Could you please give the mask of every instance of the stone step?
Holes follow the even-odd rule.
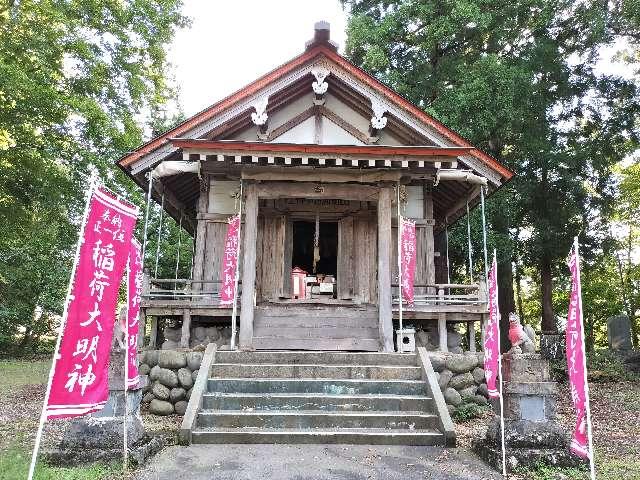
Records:
[[[275,350],[279,349],[300,350],[333,351],[378,351],[380,343],[379,338],[362,338],[358,337],[344,338],[312,338],[268,337],[261,337],[253,336],[253,348],[260,350]]]
[[[326,412],[313,410],[293,411],[255,411],[233,410],[208,411],[204,410],[199,413],[197,423],[198,427],[215,428],[251,428],[300,429],[317,428],[321,429],[330,428],[368,428],[403,429],[437,429],[437,416],[432,414],[419,412],[381,412],[377,411],[365,412]]]
[[[216,356],[216,361],[222,363],[265,364],[300,364],[339,365],[380,365],[417,366],[417,356],[413,354],[384,353],[380,352],[360,353],[349,352],[277,351],[255,351],[251,352],[233,351],[217,351]]]
[[[317,393],[298,393],[206,393],[203,397],[202,410],[275,410],[290,411],[307,410],[340,411],[411,411],[434,412],[432,397],[424,395],[403,395],[377,394],[347,395],[332,395]]]
[[[296,364],[295,365],[265,364],[216,363],[212,366],[211,377],[220,378],[262,378],[266,377],[273,378],[314,378],[337,379],[372,379],[417,380],[421,379],[421,368],[417,366],[334,365]]]
[[[286,444],[367,444],[390,445],[424,445],[429,446],[446,444],[444,435],[435,429],[418,430],[398,429],[347,429],[343,428],[327,429],[265,429],[259,428],[225,429],[201,428],[195,428],[192,434],[192,442],[202,444],[257,444],[261,443]]]
[[[378,326],[355,327],[315,325],[313,326],[288,326],[284,327],[267,324],[261,325],[259,324],[254,327],[254,337],[270,337],[305,338],[321,339],[326,338],[339,339],[356,337],[357,338],[375,338],[378,334]]]
[[[209,378],[208,383],[208,392],[235,393],[321,393],[338,395],[381,394],[412,395],[424,395],[426,391],[426,383],[418,380],[386,380],[303,378],[294,379],[276,378]]]

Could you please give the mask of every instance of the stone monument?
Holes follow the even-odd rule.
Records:
[[[544,463],[549,465],[566,466],[575,466],[580,464],[581,460],[569,452],[569,436],[556,420],[556,407],[557,385],[551,378],[548,360],[536,353],[508,353],[503,355],[502,365],[505,438],[507,470]],[[486,461],[500,472],[502,468],[501,433],[500,418],[496,415],[489,425],[485,439],[476,440],[473,445],[474,450]],[[497,399],[494,408],[498,412]]]
[[[63,465],[68,466],[98,462],[110,462],[124,459],[124,430],[125,412],[129,413],[126,418],[128,449],[132,461],[139,464],[147,457],[162,448],[164,441],[160,438],[146,438],[140,411],[140,405],[142,397],[142,390],[147,381],[147,376],[141,376],[141,381],[137,389],[125,391],[125,356],[124,345],[116,332],[116,341],[112,344],[109,366],[109,394],[107,403],[103,409],[92,414],[72,419],[67,427],[59,444],[52,450],[45,452],[46,460],[55,465]]]
[[[620,353],[626,353],[633,349],[631,338],[631,326],[629,317],[625,315],[619,315],[617,316],[609,317],[607,320],[607,331],[608,343],[610,350]]]

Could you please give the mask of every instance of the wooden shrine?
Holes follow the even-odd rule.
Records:
[[[484,283],[448,284],[445,229],[479,203],[481,194],[490,194],[513,176],[511,171],[337,53],[326,23],[320,22],[302,54],[154,139],[118,161],[118,165],[145,191],[151,183],[151,196],[196,239],[191,279],[149,279],[142,306],[147,319],[175,316],[182,319],[182,347],[189,347],[190,328],[197,322],[230,323],[232,308],[219,302],[222,252],[228,217],[236,213],[242,203],[242,220],[238,344],[240,349],[394,350],[393,321],[398,314],[397,209],[417,222],[416,303],[404,308],[404,318],[414,323],[437,322],[440,333],[439,349],[446,350],[446,322],[466,322],[475,347],[475,323],[482,321],[487,311]],[[152,171],[164,162],[198,163],[198,174],[191,170],[148,180]],[[291,275],[295,267],[307,274]]]

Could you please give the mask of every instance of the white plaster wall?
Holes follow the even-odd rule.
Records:
[[[413,218],[424,218],[424,204],[423,199],[424,199],[422,186],[406,186],[407,196],[407,202],[404,213],[406,217]]]
[[[209,210],[210,213],[226,214],[233,214],[237,212],[237,207],[235,203],[235,199],[231,196],[239,190],[239,181],[225,181],[213,180],[212,187],[212,193],[210,193],[210,198],[213,202],[213,206]]]

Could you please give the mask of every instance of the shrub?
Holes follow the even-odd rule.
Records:
[[[475,403],[470,402],[466,402],[458,406],[454,412],[452,416],[455,422],[465,422],[473,419],[482,417],[484,413],[491,409],[489,405],[479,405]]]

